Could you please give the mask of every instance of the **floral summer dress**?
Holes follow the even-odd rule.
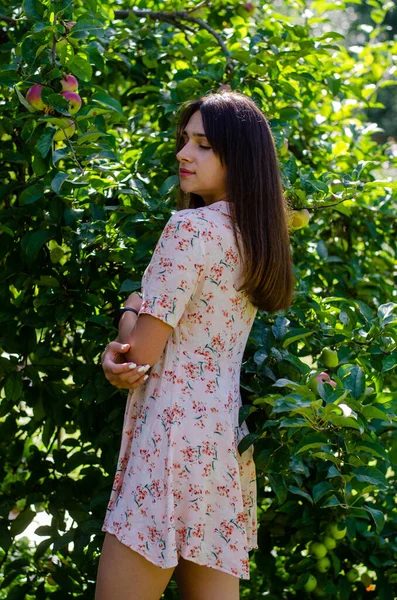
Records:
[[[249,431],[246,424],[238,425],[240,403],[240,368],[246,343],[257,311],[244,292],[237,292],[240,261],[233,234],[228,201],[219,201],[205,207],[181,210],[172,215],[165,227],[142,278],[142,302],[139,314],[150,314],[174,327],[159,360],[151,369],[145,383],[129,393],[126,405],[120,454],[112,492],[102,530],[113,534],[123,543],[159,567],[168,568],[178,565],[178,553],[187,560],[223,571],[243,579],[249,579],[249,550],[257,548],[256,475],[252,445],[240,456],[237,450],[238,443]]]

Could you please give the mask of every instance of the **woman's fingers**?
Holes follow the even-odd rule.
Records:
[[[120,389],[129,389],[131,390],[136,388],[145,383],[149,375],[142,373],[138,377],[134,379],[130,378],[130,379],[123,378],[119,376],[113,379],[109,379],[110,383],[116,387]]]
[[[134,368],[130,368],[131,363],[118,364],[110,361],[105,361],[103,365],[103,369],[106,377],[112,385],[116,386],[116,387],[129,389],[137,383],[140,385],[145,381],[144,378],[150,368],[150,365],[136,366]]]
[[[130,347],[130,345],[126,343],[127,344],[122,344],[116,341],[112,341],[108,344],[107,348],[114,353],[127,353]]]
[[[108,344],[102,356],[102,366],[105,376],[111,384],[120,389],[133,389],[146,382],[145,376],[151,365],[139,365],[129,362],[123,362],[123,353],[128,352],[130,345],[113,341]]]
[[[117,363],[111,362],[106,365],[107,370],[116,375],[124,373],[130,373],[134,371],[137,367],[138,366],[134,363],[127,363],[129,362],[119,364]]]

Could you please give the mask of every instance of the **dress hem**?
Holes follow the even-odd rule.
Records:
[[[139,547],[139,550],[134,543],[126,543],[126,541],[121,539],[120,538],[119,534],[118,534],[108,526],[103,526],[100,530],[115,536],[119,542],[123,544],[139,554],[156,566],[163,569],[175,567],[178,565],[178,560],[175,565],[170,565],[170,567],[163,567],[155,562],[152,557],[142,551]],[[227,569],[217,566],[212,566],[194,559],[194,560],[190,557],[185,557],[183,551],[176,550],[185,560],[188,560],[202,566],[219,570],[235,577],[246,580],[250,580],[250,574],[247,576],[239,576]],[[247,550],[249,552],[254,549],[258,549],[258,544]]]

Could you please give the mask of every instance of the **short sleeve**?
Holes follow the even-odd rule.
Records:
[[[142,282],[142,303],[138,314],[149,314],[176,328],[189,302],[193,298],[198,285],[203,275],[205,263],[205,246],[200,224],[195,215],[174,213],[168,221],[154,250],[151,260],[143,275]]]

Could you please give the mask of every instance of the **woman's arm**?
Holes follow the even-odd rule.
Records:
[[[119,332],[117,337],[115,341],[123,344],[127,343],[131,345],[131,340],[136,323],[138,319],[138,315],[131,311],[126,311],[121,317],[119,323]],[[124,307],[128,307],[133,308],[139,312],[142,301],[142,298],[135,293],[132,293],[127,299],[124,303]]]

